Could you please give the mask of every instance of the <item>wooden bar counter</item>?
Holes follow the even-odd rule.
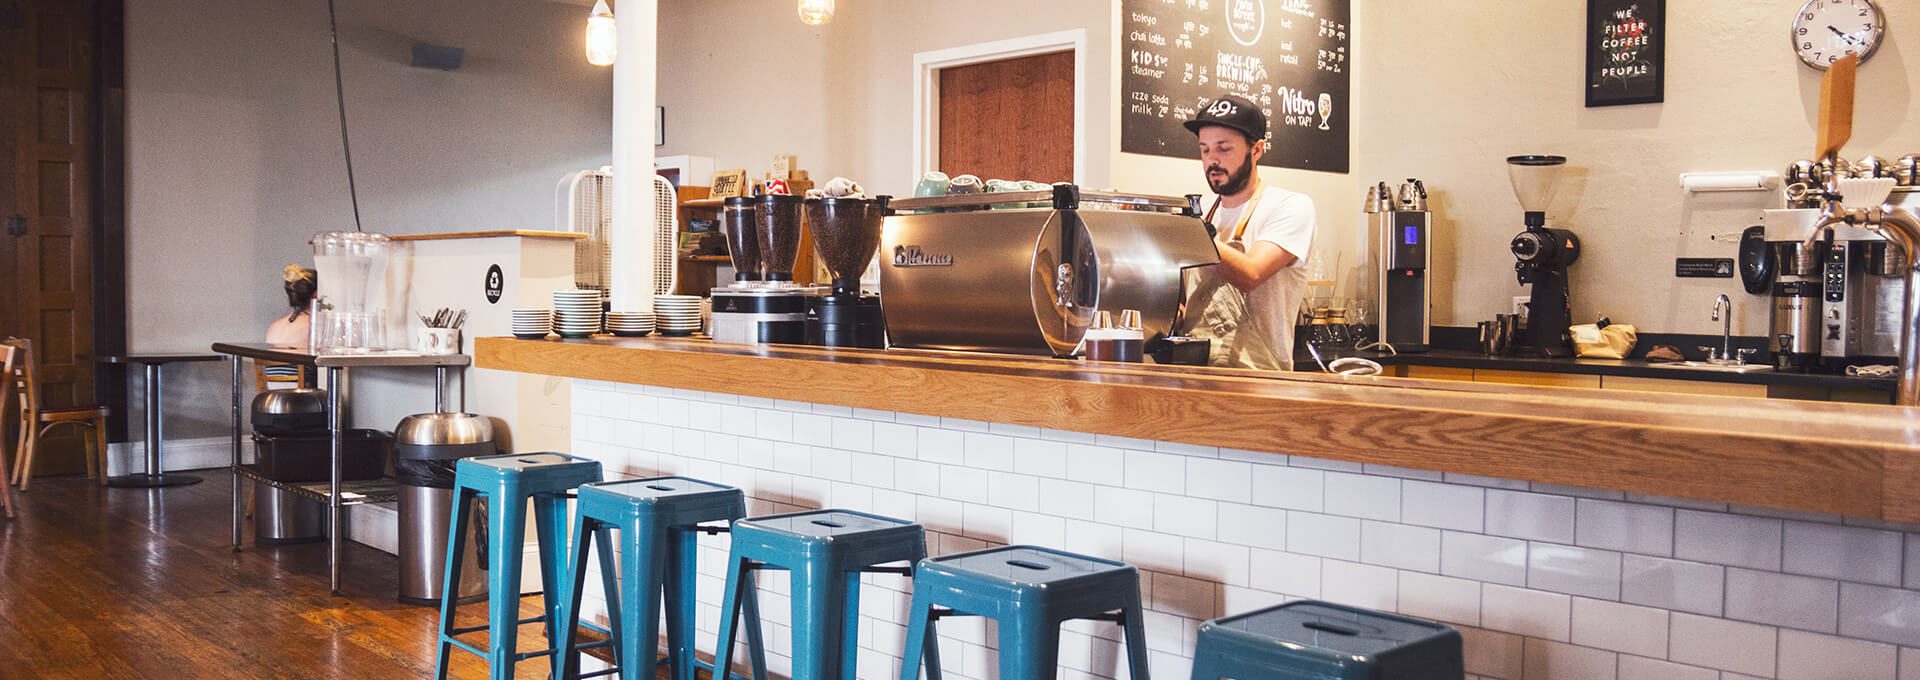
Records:
[[[1920,412],[1900,407],[1539,387],[1396,378],[1093,363],[1030,357],[903,350],[878,351],[790,346],[723,346],[701,339],[523,340],[493,337],[475,339],[476,366],[525,373],[810,402],[1293,455],[1901,522],[1920,522]]]

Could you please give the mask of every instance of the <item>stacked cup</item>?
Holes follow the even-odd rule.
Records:
[[[702,328],[702,300],[701,296],[685,295],[659,295],[654,297],[654,305],[657,318],[658,329],[662,335],[680,337],[693,335]]]
[[[600,332],[602,323],[602,293],[597,290],[560,290],[552,294],[555,306],[554,328],[563,338],[584,338]]]
[[[636,312],[608,311],[606,317],[607,330],[615,336],[628,337],[639,337],[647,335],[655,330],[655,315],[647,312]]]
[[[515,337],[523,339],[541,339],[546,337],[552,332],[553,309],[534,309],[518,308],[511,311],[511,325],[512,333]]]

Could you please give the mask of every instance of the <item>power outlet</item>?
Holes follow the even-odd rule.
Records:
[[[1512,296],[1511,303],[1510,313],[1524,322],[1527,316],[1528,304],[1530,300],[1530,296]]]

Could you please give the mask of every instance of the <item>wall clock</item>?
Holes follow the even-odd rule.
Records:
[[[1793,19],[1791,36],[1796,53],[1803,62],[1816,69],[1824,70],[1848,53],[1857,54],[1862,65],[1871,58],[1885,35],[1885,16],[1874,0],[1809,0]]]

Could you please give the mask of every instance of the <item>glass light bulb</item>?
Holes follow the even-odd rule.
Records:
[[[589,63],[598,66],[607,66],[615,63],[616,53],[616,33],[615,20],[605,0],[598,0],[587,23],[586,36],[586,55]]]
[[[798,13],[804,24],[811,25],[821,25],[830,22],[834,16],[835,6],[835,0],[799,0]]]

